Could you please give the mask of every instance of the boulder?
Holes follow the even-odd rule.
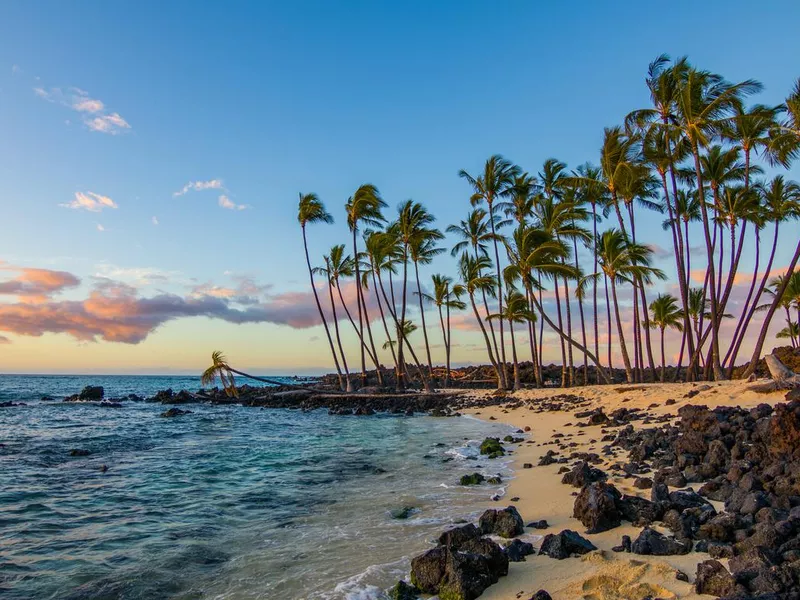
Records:
[[[479,519],[479,525],[480,529],[483,534],[493,534],[505,538],[511,538],[520,535],[524,532],[524,523],[517,509],[513,506],[506,507],[508,508],[498,510],[490,509],[484,512]]]
[[[642,555],[650,555],[663,556],[687,554],[691,549],[691,543],[684,543],[674,538],[669,538],[650,528],[645,528],[631,545],[631,552]]]
[[[584,487],[578,495],[574,504],[573,516],[581,522],[587,529],[587,533],[597,533],[611,529],[620,525],[621,516],[616,503],[622,498],[620,492],[612,485],[602,482],[594,482]]]
[[[169,418],[186,415],[192,413],[192,411],[177,409],[179,408],[171,408],[166,411],[160,414],[160,417]]]
[[[539,590],[532,596],[531,596],[529,600],[552,600],[552,598],[548,592],[544,590]]]
[[[525,557],[534,553],[534,546],[530,543],[524,542],[519,539],[515,539],[504,548],[506,554],[510,562],[520,562],[525,561]]]
[[[445,565],[446,559],[449,553],[447,547],[436,547],[412,559],[411,564],[411,581],[413,585],[425,593],[434,594],[438,593],[439,585],[445,574]]]
[[[505,451],[498,438],[488,437],[481,443],[479,450],[481,455],[486,455],[490,458],[496,458],[505,455]]]
[[[597,549],[590,541],[584,538],[574,531],[570,530],[563,530],[557,534],[548,534],[544,539],[539,550],[539,555],[545,555],[560,560],[568,558],[573,555],[582,555]]]
[[[707,594],[718,597],[722,596],[726,596],[734,593],[736,586],[735,579],[718,560],[707,560],[698,564],[695,583],[695,590],[700,594]]]
[[[77,398],[81,401],[98,401],[103,399],[104,395],[104,388],[101,386],[85,386]]]
[[[621,499],[617,502],[617,508],[622,518],[638,526],[644,526],[661,519],[664,512],[663,505],[635,496],[623,495]]]
[[[464,475],[460,478],[460,485],[464,486],[473,485],[477,485],[485,481],[485,477],[481,474],[476,472],[475,473]]]
[[[417,588],[402,581],[398,581],[397,584],[388,590],[387,595],[390,600],[415,600],[419,598],[421,592]]]
[[[481,532],[474,524],[471,523],[447,530],[440,535],[438,539],[438,545],[453,548],[457,548],[469,540],[476,539],[481,537]]]
[[[581,461],[570,471],[564,474],[562,478],[562,484],[570,485],[577,488],[581,488],[586,485],[598,481],[604,481],[607,477],[605,473],[599,469],[590,466],[587,462]]]

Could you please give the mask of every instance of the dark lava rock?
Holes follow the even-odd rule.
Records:
[[[474,524],[470,523],[465,525],[450,529],[442,533],[438,539],[438,545],[453,548],[457,548],[469,540],[476,539],[481,537],[481,532]]]
[[[587,533],[597,533],[611,529],[620,525],[621,516],[616,503],[622,498],[619,492],[613,485],[602,482],[596,482],[588,485],[582,489],[575,500],[573,514],[587,529]]]
[[[631,538],[626,535],[622,535],[621,543],[617,546],[612,547],[612,551],[619,553],[620,552],[631,552],[632,544]]]
[[[483,534],[494,534],[506,538],[510,538],[520,535],[524,532],[524,523],[517,509],[513,506],[508,507],[500,510],[490,509],[484,512],[479,519],[479,525],[480,529]]]
[[[686,554],[691,550],[691,543],[687,544],[673,538],[669,538],[650,528],[645,528],[631,545],[631,552],[642,555],[649,555],[664,556]]]
[[[104,402],[100,402],[98,406],[108,408],[122,408],[122,404],[118,402],[110,402],[102,401]]]
[[[71,449],[69,453],[70,456],[75,457],[83,457],[88,456],[92,453],[88,450],[84,449]]]
[[[533,468],[533,467],[532,463],[524,463],[523,466],[524,469],[528,469]]]
[[[179,408],[170,408],[170,409],[160,414],[160,417],[168,418],[186,415],[192,413],[192,411],[177,409]]]
[[[527,527],[535,529],[546,529],[550,526],[546,520],[540,520],[538,521],[532,522],[527,524]]]
[[[570,530],[564,530],[557,534],[550,534],[545,537],[542,543],[539,551],[539,555],[546,555],[559,560],[566,559],[573,555],[582,555],[597,549],[590,541],[584,538],[574,531]]]
[[[531,596],[529,600],[552,600],[552,598],[548,592],[544,590],[539,590],[532,596]]]
[[[419,598],[421,593],[419,589],[402,581],[398,581],[387,593],[389,600],[415,600]]]
[[[635,479],[634,486],[637,489],[651,489],[653,484],[653,480],[647,477],[644,477]]]
[[[490,458],[494,458],[505,455],[505,451],[498,438],[487,437],[480,445],[480,454],[486,455]]]
[[[392,518],[397,519],[403,520],[409,518],[416,510],[416,508],[411,506],[404,506],[404,507],[397,509],[392,510],[390,514],[391,514]]]
[[[570,485],[577,488],[582,488],[584,485],[598,481],[604,481],[607,477],[605,473],[601,470],[590,466],[587,462],[581,461],[570,471],[564,474],[562,478],[562,484]]]
[[[708,594],[714,596],[725,596],[734,593],[736,586],[735,578],[728,572],[722,564],[715,560],[708,560],[698,563],[695,584],[695,590],[701,594]]]
[[[525,561],[525,557],[534,553],[534,549],[533,545],[518,539],[515,539],[504,548],[510,562],[521,562]]]
[[[85,386],[78,396],[79,401],[95,401],[102,400],[104,396],[104,388],[101,386]]]
[[[477,485],[485,481],[485,477],[481,474],[476,472],[468,475],[463,475],[460,479],[460,483],[462,486],[473,485]]]
[[[375,414],[375,411],[371,408],[367,406],[359,406],[354,410],[353,414],[356,416],[370,416]]]

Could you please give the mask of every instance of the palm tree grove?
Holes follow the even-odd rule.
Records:
[[[573,169],[552,157],[534,174],[500,155],[489,156],[480,172],[459,171],[464,188],[464,220],[441,228],[423,204],[408,199],[392,213],[376,186],[364,183],[344,204],[350,241],[333,247],[314,268],[305,244],[309,278],[342,391],[352,391],[355,379],[363,387],[372,369],[378,385],[385,385],[383,364],[391,360],[397,391],[414,382],[430,390],[434,384],[451,385],[451,314],[467,310],[475,317],[499,389],[520,389],[520,361],[532,364],[532,385],[543,385],[543,341],[546,328],[560,341],[561,368],[560,387],[614,381],[613,369],[623,368],[627,382],[666,381],[668,371],[664,337],[670,329],[681,333],[679,357],[669,375],[675,381],[720,380],[732,377],[735,364],[749,362],[743,376],[752,375],[765,344],[772,319],[786,320],[777,337],[800,345],[800,271],[795,271],[800,252],[796,220],[800,217],[800,186],[779,173],[800,155],[800,79],[781,106],[767,106],[756,102],[762,84],[755,80],[733,82],[692,65],[686,57],[674,60],[662,54],[648,66],[646,81],[652,104],[625,114],[621,124],[605,128],[599,154]],[[652,294],[651,285],[668,277],[653,265],[653,248],[637,236],[637,224],[658,219],[670,235],[677,279],[674,293]],[[315,194],[300,194],[298,219],[306,243],[308,225],[333,223],[334,217]],[[420,267],[448,250],[457,260],[457,271],[421,281]],[[772,277],[778,240],[785,237],[796,247],[786,272]],[[435,371],[431,355],[430,324],[438,324],[446,358],[443,373]],[[744,305],[732,315],[729,303],[734,283],[744,276],[750,281]],[[343,326],[353,328],[360,350],[348,359],[341,338]],[[738,266],[745,247],[755,260],[752,273],[741,273]],[[347,304],[341,290],[342,281],[353,278],[357,296]],[[751,335],[756,342],[751,356],[741,356],[742,342]],[[692,271],[698,264],[706,269],[701,285],[692,279]],[[415,348],[409,337],[414,330],[422,330],[422,347]],[[621,365],[612,360],[612,339],[616,337]],[[368,313],[367,294],[373,295],[378,314]],[[418,310],[418,324],[409,320],[410,303]],[[692,247],[700,239],[703,253]]]

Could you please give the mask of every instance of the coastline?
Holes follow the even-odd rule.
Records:
[[[577,489],[561,483],[560,469],[564,464],[538,465],[539,460],[549,450],[559,450],[555,442],[567,440],[574,452],[602,452],[600,426],[579,428],[574,413],[584,409],[567,407],[563,410],[539,412],[531,410],[537,403],[564,393],[584,398],[592,409],[603,408],[608,413],[620,407],[647,410],[653,420],[666,415],[676,416],[677,409],[686,404],[751,408],[762,403],[773,405],[784,401],[785,392],[756,393],[746,381],[736,380],[712,384],[689,399],[684,397],[690,392],[705,388],[697,384],[673,383],[642,384],[622,386],[592,386],[564,390],[540,389],[523,390],[508,396],[505,404],[461,410],[465,414],[493,422],[503,422],[520,429],[530,428],[530,444],[513,445],[512,464],[514,473],[505,495],[497,502],[487,502],[486,509],[515,505],[526,523],[546,519],[549,526],[545,531],[526,528],[525,534],[545,535],[572,528],[596,545],[599,550],[578,558],[555,560],[547,556],[531,555],[523,562],[511,562],[507,576],[488,588],[481,597],[487,600],[527,600],[539,590],[546,590],[554,600],[640,598],[648,595],[667,599],[698,600],[714,597],[696,593],[693,585],[697,564],[708,558],[708,554],[694,551],[684,555],[666,556],[648,556],[613,552],[611,548],[619,544],[623,534],[635,538],[641,530],[626,521],[620,526],[598,534],[585,534],[585,528],[572,515]],[[633,478],[621,478],[609,472],[609,481],[623,493],[648,498],[650,491],[633,488]],[[623,459],[624,452],[597,466],[602,469]],[[675,578],[678,570],[688,575],[688,583]],[[470,396],[485,397],[487,392],[470,392]],[[652,528],[668,534],[669,530],[656,526]],[[719,511],[723,503],[711,502]],[[637,422],[633,425],[638,430],[644,424]],[[532,464],[533,468],[523,468],[524,463]],[[667,405],[667,400],[675,400],[675,404]]]

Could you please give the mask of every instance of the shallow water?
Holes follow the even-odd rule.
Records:
[[[83,379],[58,393],[0,376],[0,399],[27,400],[28,407],[0,408],[0,595],[5,598],[180,599],[219,598],[344,599],[381,598],[381,591],[408,572],[409,556],[427,548],[430,540],[455,519],[475,517],[488,496],[499,491],[496,486],[462,487],[456,484],[463,473],[508,474],[505,463],[477,458],[477,443],[487,435],[506,435],[509,428],[472,419],[389,416],[359,417],[330,416],[324,411],[309,412],[229,406],[190,405],[193,414],[174,419],[160,419],[161,405],[128,402],[120,410],[92,405],[31,400],[44,394],[64,396],[102,378]],[[151,394],[146,382],[130,381],[106,395]],[[408,505],[415,509],[407,520],[393,518],[391,512]],[[89,450],[89,456],[70,457],[71,449]]]

